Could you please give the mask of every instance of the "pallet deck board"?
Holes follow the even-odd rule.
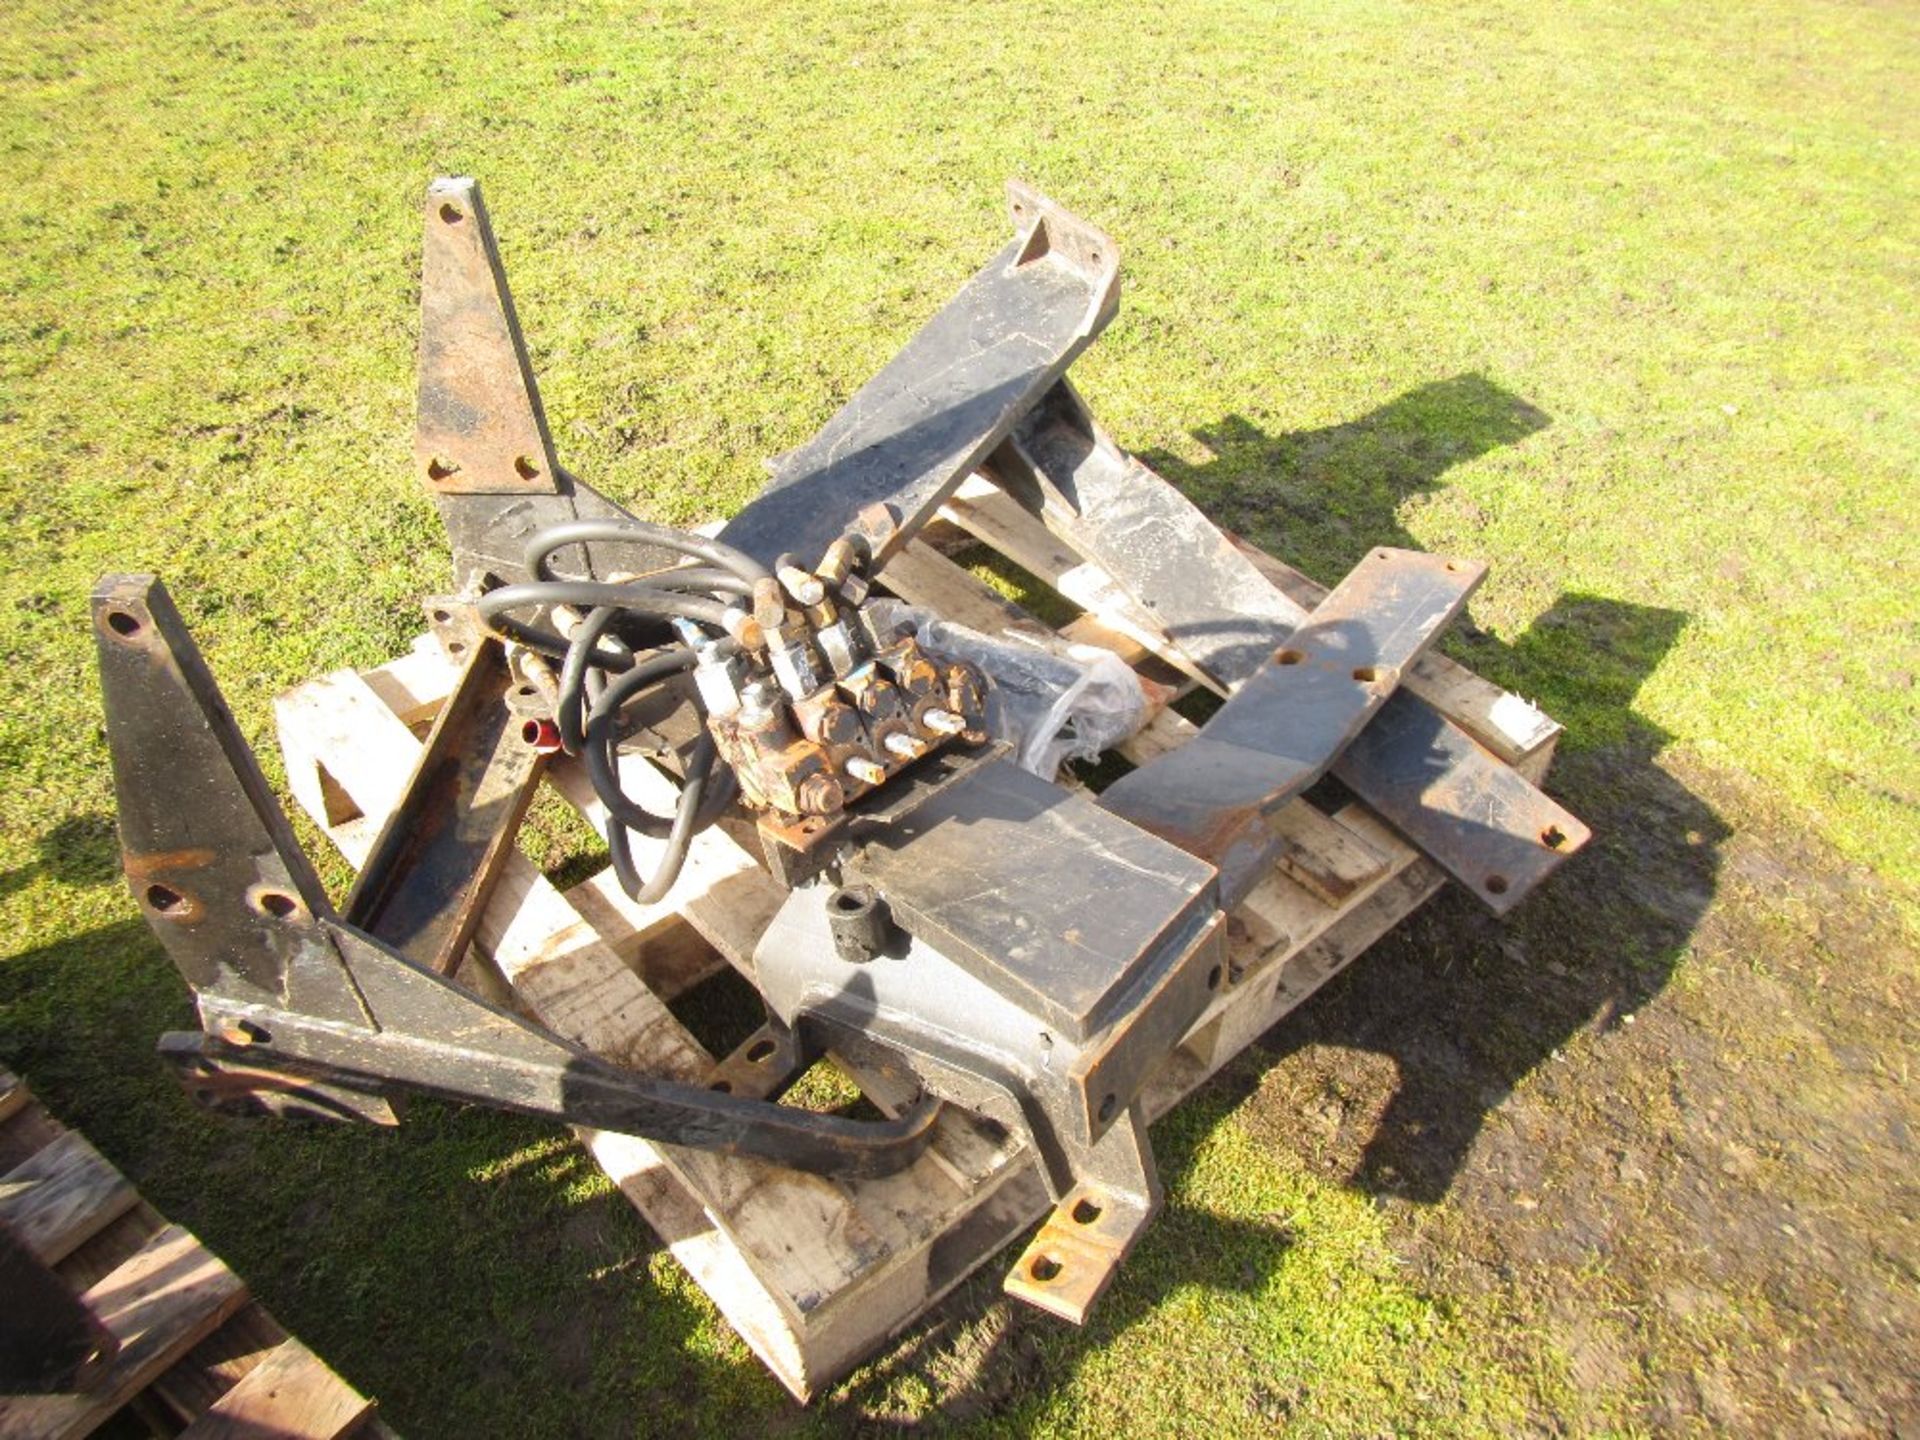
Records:
[[[0,1440],[63,1440],[86,1435],[131,1400],[153,1380],[247,1301],[247,1292],[241,1280],[184,1228],[171,1225],[155,1233],[140,1251],[85,1292],[82,1299],[121,1344],[99,1384],[85,1393],[0,1397]]]
[[[180,1434],[179,1440],[258,1440],[267,1436],[299,1436],[309,1440],[335,1440],[347,1434],[371,1412],[371,1404],[298,1340],[289,1338],[261,1359],[259,1363]]]
[[[796,1397],[807,1399],[917,1320],[944,1294],[1046,1215],[1051,1205],[1023,1139],[949,1107],[928,1152],[898,1176],[837,1180],[581,1128],[579,1138],[762,1360]],[[689,948],[751,975],[752,949],[782,895],[756,859],[720,829],[704,831],[675,891],[656,906],[635,906],[604,870],[562,893],[516,856],[475,942],[512,986],[515,1004],[566,1037],[640,1070],[700,1080],[717,1061],[675,1019],[647,970],[648,947],[666,946],[683,975]],[[1360,803],[1330,815],[1296,798],[1272,822],[1287,844],[1279,863],[1229,918],[1230,982],[1144,1091],[1151,1114],[1163,1114],[1440,887],[1442,872]],[[418,757],[419,737],[453,682],[453,667],[425,640],[399,660],[359,676],[330,675],[275,705],[295,797],[356,861]],[[973,484],[951,499],[944,516],[990,544],[1085,611],[1061,633],[1102,644],[1152,676],[1155,704],[1196,683],[1193,668],[1107,578],[1060,546],[1035,517]],[[1434,653],[1405,682],[1504,761],[1537,781],[1551,757],[1560,728],[1531,706]],[[899,598],[991,635],[1012,628],[1047,634],[1040,621],[920,538],[895,555],[880,579]],[[1135,765],[1185,743],[1199,727],[1167,707],[1117,750]],[[563,761],[548,769],[552,788],[597,826],[602,808],[582,776]],[[623,760],[623,778],[656,810],[672,803],[671,783],[638,758]],[[1254,562],[1289,595],[1311,607],[1325,589],[1249,547]],[[882,1110],[901,1102],[897,1081],[851,1069],[852,1078]],[[636,836],[636,860],[644,869],[653,852]]]
[[[139,1199],[137,1190],[79,1133],[70,1130],[0,1177],[0,1218],[45,1264],[56,1264],[130,1208]]]
[[[0,1090],[15,1102],[0,1117],[0,1163],[9,1167],[0,1184],[0,1216],[20,1228],[38,1253],[120,1341],[120,1348],[97,1385],[83,1393],[0,1397],[0,1440],[38,1440],[85,1435],[131,1405],[150,1423],[195,1422],[279,1348],[295,1341],[249,1294],[241,1279],[184,1228],[169,1223],[79,1132],[61,1125],[15,1076],[0,1070]],[[352,1433],[386,1436],[368,1401],[335,1375],[335,1383],[359,1407],[357,1420],[317,1431],[298,1428],[294,1412],[283,1412],[276,1426],[237,1432],[286,1440],[317,1440]]]

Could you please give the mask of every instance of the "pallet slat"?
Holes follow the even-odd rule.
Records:
[[[99,1386],[84,1394],[0,1397],[0,1440],[58,1440],[85,1435],[117,1411],[247,1301],[247,1292],[239,1278],[183,1228],[171,1225],[157,1232],[132,1258],[89,1289],[82,1298],[121,1344]]]
[[[36,1250],[102,1317],[126,1344],[101,1386],[81,1396],[0,1397],[0,1436],[84,1434],[136,1397],[151,1423],[164,1411],[186,1424],[196,1420],[290,1337],[218,1260],[165,1220],[78,1132],[62,1127],[16,1078],[0,1070],[0,1088],[15,1101],[0,1121],[0,1155],[13,1166],[0,1188],[0,1214],[37,1241]],[[279,1440],[314,1440],[305,1431],[283,1427],[270,1432]],[[385,1438],[390,1432],[375,1418],[365,1432]]]
[[[265,1437],[298,1436],[305,1440],[337,1440],[353,1431],[371,1413],[372,1405],[297,1339],[286,1339],[181,1433],[180,1440],[261,1440]]]
[[[68,1131],[0,1178],[0,1217],[43,1262],[55,1265],[135,1204],[139,1193],[79,1132]]]

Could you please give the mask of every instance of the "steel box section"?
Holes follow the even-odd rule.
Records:
[[[873,839],[849,866],[849,874],[883,894],[900,924],[1068,1039],[1083,1041],[1119,1014],[1118,1002],[1166,955],[1181,948],[1201,922],[1217,909],[1213,866],[1103,810],[1084,794],[1067,791],[998,758],[942,790]]]
[[[891,519],[873,530],[877,564],[883,565],[1060,377],[1118,310],[1118,253],[1111,239],[1026,186],[1009,185],[1009,204],[1017,235],[963,286],[959,293],[809,441],[775,460],[767,488],[723,528],[719,538],[769,564],[788,551],[810,566],[872,506],[891,507]]]

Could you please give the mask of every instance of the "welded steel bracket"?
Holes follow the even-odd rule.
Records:
[[[508,584],[528,578],[522,556],[526,538],[547,526],[569,520],[629,518],[628,512],[568,472],[558,462],[490,221],[476,180],[456,176],[433,181],[425,201],[415,460],[418,476],[436,502],[453,548],[456,590],[476,594],[486,580]],[[626,546],[622,563],[644,569],[655,566]],[[599,574],[591,547],[585,547],[584,574]]]
[[[858,1122],[624,1071],[471,994],[336,915],[164,587],[150,575],[103,579],[93,598],[93,616],[119,804],[123,865],[134,895],[196,996],[205,1034],[169,1038],[162,1048],[192,1090],[214,1104],[250,1097],[267,1107],[288,1099],[300,1112],[367,1119],[387,1093],[423,1093],[831,1173],[886,1173],[910,1163],[925,1147],[938,1106],[924,1103],[894,1121]]]
[[[1105,434],[1070,383],[1062,379],[1028,414],[982,468],[1071,548],[1102,569],[1129,597],[1152,613],[1172,642],[1224,694],[1249,684],[1294,632],[1317,617],[1275,587],[1189,499]],[[1415,696],[1396,694],[1331,766],[1331,772],[1493,910],[1505,914],[1590,838],[1583,823]]]
[[[869,510],[885,516],[871,523],[877,568],[909,539],[1110,321],[1118,305],[1118,253],[1110,238],[1023,184],[1009,184],[1009,210],[1016,234],[810,441],[777,459],[765,490],[725,526],[719,537],[767,563],[790,551],[809,565]]]

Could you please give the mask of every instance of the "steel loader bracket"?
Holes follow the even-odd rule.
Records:
[[[456,589],[429,603],[437,636],[462,672],[409,785],[342,908],[330,904],[162,584],[147,575],[103,579],[92,604],[128,884],[197,999],[203,1030],[161,1042],[193,1094],[212,1104],[390,1123],[395,1098],[428,1093],[832,1175],[886,1174],[921,1153],[942,1105],[962,1106],[1026,1138],[1057,1208],[1007,1282],[1015,1294],[1080,1321],[1161,1203],[1140,1097],[1150,1077],[1215,1004],[1227,979],[1226,916],[1276,862],[1275,811],[1329,772],[1498,912],[1516,904],[1587,839],[1583,825],[1399,684],[1484,578],[1479,564],[1399,550],[1375,550],[1310,613],[1283,595],[1188,500],[1102,432],[1064,373],[1118,311],[1118,253],[1110,238],[1024,185],[1009,188],[1012,237],[812,440],[776,460],[765,492],[710,539],[641,521],[561,467],[553,445],[478,186],[448,178],[427,192],[416,465],[451,537]],[[603,801],[616,877],[640,901],[669,897],[692,834],[715,823],[754,837],[787,897],[758,943],[753,969],[779,1060],[759,1094],[733,1093],[616,1067],[453,982],[534,789],[549,766],[578,766]],[[990,728],[991,675],[926,643],[883,603],[887,564],[970,475],[984,475],[1113,581],[1191,671],[1227,698],[1199,735],[1094,795],[1018,769]],[[890,1120],[858,1121],[779,1103],[783,1085],[826,1050],[912,1079],[921,1096]],[[630,781],[653,765],[679,786],[670,815],[641,805]]]

